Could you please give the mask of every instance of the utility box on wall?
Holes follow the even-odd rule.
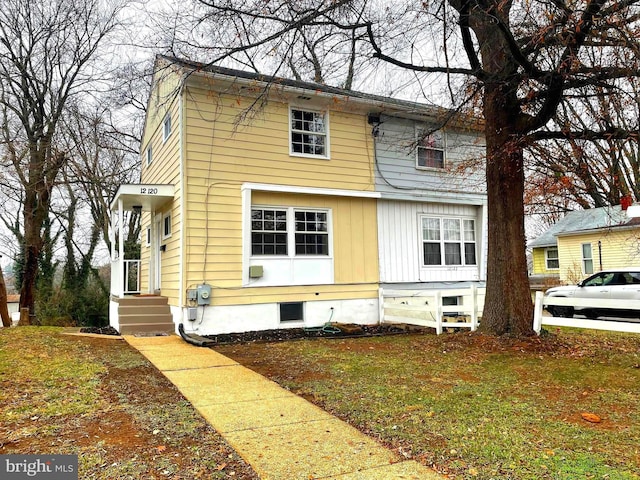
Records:
[[[207,284],[201,284],[197,286],[197,305],[209,305],[211,300],[211,286]]]
[[[264,273],[263,266],[261,265],[253,265],[249,267],[249,277],[252,278],[259,278],[263,277]]]

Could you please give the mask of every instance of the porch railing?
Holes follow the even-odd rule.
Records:
[[[135,260],[126,259],[122,262],[124,263],[123,290],[123,294],[135,294],[140,293],[140,268],[141,262],[139,259]]]

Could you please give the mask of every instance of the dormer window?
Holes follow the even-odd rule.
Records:
[[[291,155],[310,156],[328,158],[328,114],[325,112],[306,110],[295,108],[291,108],[290,113],[290,151]]]
[[[444,144],[444,135],[442,131],[436,131],[431,133],[423,132],[417,132],[416,165],[417,168],[430,168],[443,169],[445,165]]]

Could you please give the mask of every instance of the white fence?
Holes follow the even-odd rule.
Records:
[[[468,328],[473,331],[478,328],[478,320],[482,313],[484,303],[485,289],[473,286],[463,289],[425,290],[401,290],[379,289],[380,323],[402,323],[435,328],[437,334],[441,334],[444,328],[457,327]],[[442,297],[458,297],[458,304],[442,306]]]
[[[638,310],[640,315],[640,300],[598,299],[571,298],[561,297],[544,297],[543,292],[536,292],[534,312],[534,323],[533,327],[536,333],[540,334],[542,325],[573,327],[615,331],[636,333],[640,333],[640,323],[610,320],[608,321],[548,316],[543,316],[543,306],[565,306],[633,310]]]

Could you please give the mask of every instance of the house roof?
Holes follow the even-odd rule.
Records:
[[[431,104],[420,103],[338,88],[318,83],[288,79],[254,72],[250,72],[214,65],[197,62],[164,55],[157,55],[156,63],[164,61],[192,71],[196,73],[201,72],[234,79],[242,79],[252,82],[257,82],[284,87],[285,89],[302,90],[326,95],[330,97],[340,96],[347,97],[352,101],[365,103],[370,107],[370,111],[389,115],[398,115],[427,121],[436,119],[449,121],[458,126],[479,130],[484,129],[484,119],[470,115],[466,115],[457,111]]]
[[[539,237],[529,243],[529,247],[540,247],[557,246],[557,236],[564,236],[587,233],[600,230],[609,229],[631,228],[640,226],[640,218],[630,218],[624,210],[619,206],[604,207],[575,211],[567,212],[563,218],[553,225]]]

